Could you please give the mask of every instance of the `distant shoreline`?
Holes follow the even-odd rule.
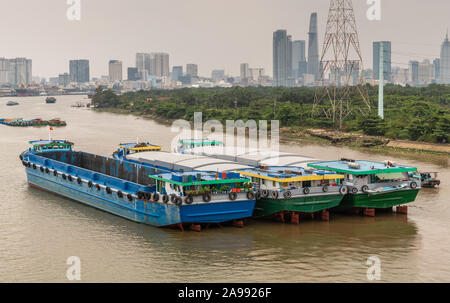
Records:
[[[396,140],[392,140],[385,137],[377,137],[351,133],[337,132],[332,130],[314,129],[298,130],[294,127],[282,127],[280,130],[280,137],[281,143],[311,143],[323,145],[343,146],[357,150],[378,153],[384,153],[392,155],[401,156],[412,159],[422,160],[425,154],[431,161],[439,163],[447,167],[450,156],[450,144],[442,144]],[[175,119],[167,119],[154,115],[145,115],[130,110],[109,108],[95,108],[94,111],[132,115],[145,119],[152,120],[163,125],[170,126]],[[340,141],[337,137],[343,137]]]

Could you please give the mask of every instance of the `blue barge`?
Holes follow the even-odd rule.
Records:
[[[200,201],[191,202],[186,193],[182,191],[175,197],[174,192],[169,198],[167,193],[158,188],[155,174],[174,173],[173,171],[147,163],[115,159],[79,151],[72,150],[73,143],[63,140],[31,141],[32,147],[22,153],[20,157],[25,168],[30,186],[45,190],[74,200],[133,221],[161,227],[184,224],[221,223],[251,217],[255,203],[254,199],[233,200],[227,199]],[[248,181],[244,178],[234,176],[234,185],[229,188]],[[214,183],[218,183],[227,178],[225,173],[225,178],[214,178]],[[203,186],[209,182],[202,182]]]

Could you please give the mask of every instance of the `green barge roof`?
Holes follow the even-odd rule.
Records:
[[[342,173],[357,175],[381,174],[388,173],[411,172],[417,171],[418,168],[399,165],[388,166],[388,164],[386,163],[377,162],[361,160],[349,161],[330,161],[309,163],[307,166],[314,168]],[[350,163],[359,164],[359,168],[348,166],[352,164]]]

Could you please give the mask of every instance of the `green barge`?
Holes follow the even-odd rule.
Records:
[[[347,187],[342,185],[340,181],[345,176],[330,172],[305,169],[299,167],[261,167],[238,171],[241,175],[250,177],[254,185],[258,190],[258,195],[254,215],[256,217],[261,217],[268,216],[282,212],[310,213],[314,213],[327,210],[338,206],[347,192]]]
[[[309,163],[308,166],[317,169],[332,171],[338,173],[344,174],[345,178],[343,183],[348,189],[348,193],[344,198],[338,209],[343,210],[351,208],[382,209],[388,209],[393,207],[403,205],[415,201],[421,186],[420,178],[416,178],[412,172],[416,172],[418,168],[398,165],[393,162],[386,161],[384,163],[369,161],[343,159],[339,161]]]

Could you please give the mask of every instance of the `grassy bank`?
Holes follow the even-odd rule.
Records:
[[[216,120],[225,124],[226,120],[255,120],[258,124],[258,120],[279,120],[284,140],[308,140],[316,143],[333,144],[357,148],[397,152],[404,150],[409,154],[416,152],[448,156],[448,144],[444,144],[450,141],[450,85],[431,85],[427,87],[417,88],[387,85],[385,89],[385,120],[380,119],[375,111],[377,107],[377,87],[368,87],[372,111],[362,110],[363,106],[356,95],[349,95],[351,105],[340,132],[333,132],[337,122],[329,118],[330,110],[329,104],[321,104],[315,107],[314,102],[315,88],[254,87],[244,88],[239,87],[227,88],[157,90],[141,91],[123,94],[119,96],[110,90],[97,89],[92,101],[98,110],[120,113],[132,114],[164,124],[169,124],[178,118],[193,122],[194,112],[202,112],[203,121]]]
[[[364,146],[356,142],[348,141],[344,141],[339,143],[335,143],[330,140],[311,135],[311,130],[308,131],[294,127],[285,127],[280,129],[280,143],[287,144],[293,143],[296,144],[309,144],[342,146],[364,152],[389,155],[399,157],[416,160],[424,160],[443,166],[448,166],[448,160],[450,156],[450,151],[433,150],[428,148],[425,150],[420,142],[408,142],[391,140],[386,145]],[[175,119],[167,119],[154,115],[144,114],[124,109],[112,108],[97,108],[96,111],[101,112],[106,112],[118,114],[134,115],[143,119],[152,120],[163,125],[170,126]],[[450,150],[450,146],[448,144],[444,145],[435,145],[442,147],[444,146]],[[402,145],[397,147],[397,144]],[[370,138],[370,136],[365,137]]]

